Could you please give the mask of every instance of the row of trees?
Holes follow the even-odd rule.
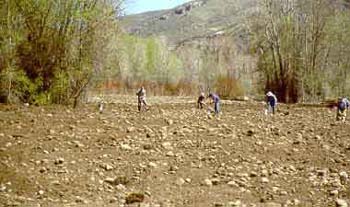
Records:
[[[257,66],[262,76],[262,84],[264,89],[276,91],[281,101],[287,102],[310,101],[318,101],[329,97],[333,98],[336,96],[345,95],[350,93],[349,79],[350,65],[350,49],[346,46],[350,44],[350,23],[349,2],[340,0],[338,1],[320,0],[307,1],[299,0],[264,0],[260,6],[260,12],[256,19],[250,19],[251,31],[254,35],[255,41],[252,45],[259,57]]]
[[[345,0],[315,0],[306,2],[302,0],[264,0],[260,2],[254,15],[246,19],[247,23],[242,26],[246,31],[244,40],[238,43],[236,36],[229,33],[183,43],[178,47],[169,50],[166,38],[158,37],[140,38],[124,34],[120,31],[117,19],[121,1],[117,0],[59,0],[55,1],[37,0],[5,0],[0,2],[0,100],[12,102],[20,101],[41,104],[52,103],[76,105],[87,87],[105,89],[109,87],[121,89],[133,89],[141,84],[146,85],[154,93],[160,95],[170,95],[193,94],[199,91],[215,90],[223,97],[230,98],[245,95],[255,95],[267,90],[275,91],[282,102],[314,101],[346,94],[350,92],[350,49],[345,46],[350,45],[350,23],[349,2]]]
[[[100,81],[101,85],[101,92],[107,88],[117,88],[121,92],[129,92],[129,89],[134,89],[142,84],[148,88],[151,93],[158,95],[192,95],[202,91],[216,90],[224,97],[231,97],[243,95],[243,88],[238,80],[237,69],[237,60],[240,58],[236,51],[231,37],[227,37],[202,39],[198,42],[193,42],[186,44],[174,49],[169,49],[166,40],[158,37],[141,38],[124,34],[119,37],[116,63],[116,67],[109,71],[105,71],[105,75],[98,77],[102,80],[108,81]]]
[[[55,1],[37,0],[5,0],[0,2],[0,73],[1,97],[10,102],[19,101],[42,104],[47,103],[72,103],[76,105],[85,87],[94,79],[94,75],[108,67],[113,55],[113,46],[117,40],[118,28],[116,17],[120,2],[113,0],[59,0]]]

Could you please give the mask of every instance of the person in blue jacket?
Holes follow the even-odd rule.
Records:
[[[270,90],[266,95],[266,99],[268,110],[267,108],[268,112],[269,113],[275,114],[277,103],[277,98]]]
[[[214,109],[215,115],[218,115],[220,111],[220,99],[218,95],[213,93],[209,93],[208,98],[211,98],[214,104]]]
[[[346,118],[346,113],[350,106],[350,103],[348,99],[344,97],[345,98],[341,97],[338,99],[337,108],[337,120],[340,121],[341,121],[345,122]]]

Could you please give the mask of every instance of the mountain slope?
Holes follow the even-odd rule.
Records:
[[[170,44],[176,44],[180,42],[190,40],[197,37],[205,37],[213,35],[219,35],[225,33],[228,29],[232,32],[238,34],[242,29],[244,25],[244,18],[256,12],[257,0],[195,0],[177,7],[173,9],[144,13],[136,15],[125,16],[122,21],[122,25],[125,31],[129,33],[139,35],[144,37],[149,36],[162,36],[166,38]]]

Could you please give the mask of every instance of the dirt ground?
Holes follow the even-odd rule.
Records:
[[[182,100],[172,103],[167,99],[158,98],[149,111],[138,114],[134,98],[124,98],[118,103],[108,104],[102,114],[98,113],[96,104],[88,104],[75,109],[59,106],[35,107],[0,105],[0,206],[141,206],[146,207],[199,206],[260,206],[264,207],[293,206],[347,206],[350,196],[348,176],[350,172],[350,121],[338,124],[335,120],[335,111],[329,108],[303,107],[281,105],[276,116],[264,116],[262,103],[244,102],[225,102],[222,106],[222,113],[219,118],[208,116],[206,110],[199,110],[187,100]]]

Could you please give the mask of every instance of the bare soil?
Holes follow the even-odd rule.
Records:
[[[158,99],[149,111],[138,113],[134,99],[124,99],[118,103],[108,104],[102,114],[98,113],[96,104],[83,105],[77,109],[59,106],[34,107],[0,105],[0,206],[170,206],[336,206],[336,199],[350,200],[349,182],[347,176],[350,172],[350,124],[335,122],[335,110],[328,108],[304,107],[281,105],[276,116],[264,116],[262,103],[236,102],[225,102],[222,106],[222,114],[218,117],[208,116],[206,110],[197,110],[193,102],[183,101],[172,103]]]

